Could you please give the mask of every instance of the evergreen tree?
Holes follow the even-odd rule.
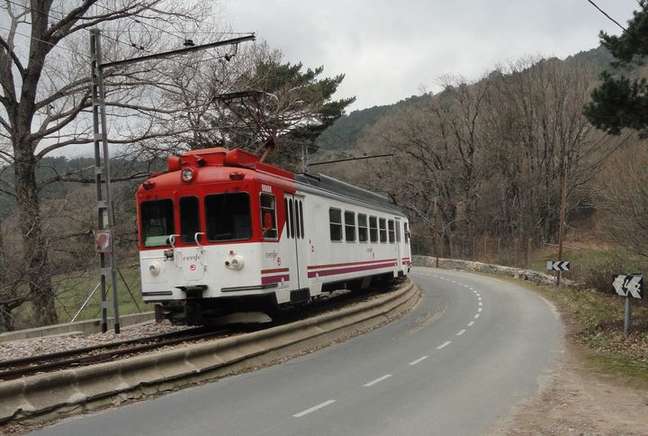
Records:
[[[615,57],[611,70],[604,71],[601,75],[602,82],[592,93],[592,101],[585,106],[585,115],[594,126],[610,134],[618,135],[624,127],[640,131],[645,136],[648,132],[648,82],[643,78],[639,77],[641,67],[644,63],[648,50],[648,0],[639,0],[639,8],[629,22],[626,31],[619,36],[611,36],[604,32],[600,33],[601,44]]]
[[[259,151],[263,144],[272,141],[276,146],[276,150],[270,157],[270,161],[291,167],[296,168],[305,145],[311,154],[317,150],[316,141],[320,134],[334,123],[343,113],[345,108],[356,100],[353,98],[334,99],[333,96],[344,78],[343,74],[330,77],[322,77],[323,67],[305,69],[301,63],[282,62],[279,56],[275,54],[264,59],[258,60],[250,71],[239,78],[240,88],[250,90],[253,95],[220,103],[221,109],[211,120],[211,124],[216,128],[220,141],[209,138],[210,144],[218,144],[230,147],[241,147]]]

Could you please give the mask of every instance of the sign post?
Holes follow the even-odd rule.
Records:
[[[557,260],[557,261],[550,260],[546,262],[546,270],[556,272],[557,276],[556,285],[560,288],[560,277],[562,271],[569,271],[570,267],[570,262],[568,261]]]
[[[631,298],[642,299],[643,295],[643,278],[642,274],[635,273],[637,274],[619,275],[615,276],[612,285],[618,295],[625,297],[624,330],[624,336],[628,336],[631,325]]]

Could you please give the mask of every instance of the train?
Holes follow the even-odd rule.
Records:
[[[373,281],[406,277],[411,268],[410,227],[406,214],[387,197],[324,175],[298,174],[264,162],[256,155],[241,149],[205,148],[167,157],[167,171],[150,176],[136,190],[138,241],[142,297],[145,302],[154,304],[157,320],[167,319],[176,324],[201,325],[225,314],[237,311],[271,311],[279,308],[301,306],[332,290],[368,288]]]

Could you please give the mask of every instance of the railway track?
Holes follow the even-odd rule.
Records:
[[[185,342],[213,338],[235,331],[231,328],[227,328],[215,330],[204,327],[200,327],[176,332],[87,347],[80,348],[10,360],[0,362],[0,380],[5,381],[44,372],[77,367],[109,361],[119,357],[146,352],[162,347],[175,345]]]
[[[235,324],[217,329],[206,327],[200,327],[169,333],[117,342],[67,350],[54,353],[43,354],[10,360],[0,361],[0,382],[37,374],[101,363],[157,349],[166,346],[174,346],[182,343],[210,339],[229,334],[244,333],[288,323],[322,313],[331,310],[336,310],[353,303],[367,298],[376,293],[374,290],[354,293],[347,292],[337,296],[320,300],[303,307],[279,313],[271,323],[246,325]]]

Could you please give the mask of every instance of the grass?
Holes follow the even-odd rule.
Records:
[[[603,376],[611,377],[633,386],[648,389],[648,303],[634,301],[632,314],[632,329],[627,339],[623,334],[624,299],[615,295],[611,295],[593,290],[583,290],[563,287],[559,290],[554,287],[534,285],[524,282],[526,286],[537,292],[555,304],[567,325],[568,339],[588,370]],[[519,284],[520,280],[510,279]]]
[[[581,283],[587,288],[595,289],[607,293],[614,293],[612,282],[615,275],[642,272],[648,272],[648,259],[630,253],[622,249],[601,249],[585,247],[578,248],[565,248],[562,259],[570,261],[570,271],[562,274],[562,277]],[[539,271],[546,272],[546,261],[556,259],[555,250],[539,250],[533,257],[528,268]]]
[[[89,294],[99,282],[100,274],[98,269],[69,274],[54,276],[53,281],[57,294],[56,306],[59,322],[69,322],[81,306]],[[139,270],[137,266],[130,266],[131,261],[128,266],[120,266],[120,270],[132,293],[132,297],[119,274],[117,274],[117,286],[120,315],[124,315],[144,311],[152,310],[152,308],[144,303],[141,296],[141,291]],[[100,317],[100,289],[97,289],[89,303],[79,315],[76,320],[94,319]],[[29,328],[32,308],[30,303],[26,303],[14,312],[18,328]],[[109,307],[108,311],[109,317],[112,317],[112,291],[110,287],[110,279],[107,283]]]

